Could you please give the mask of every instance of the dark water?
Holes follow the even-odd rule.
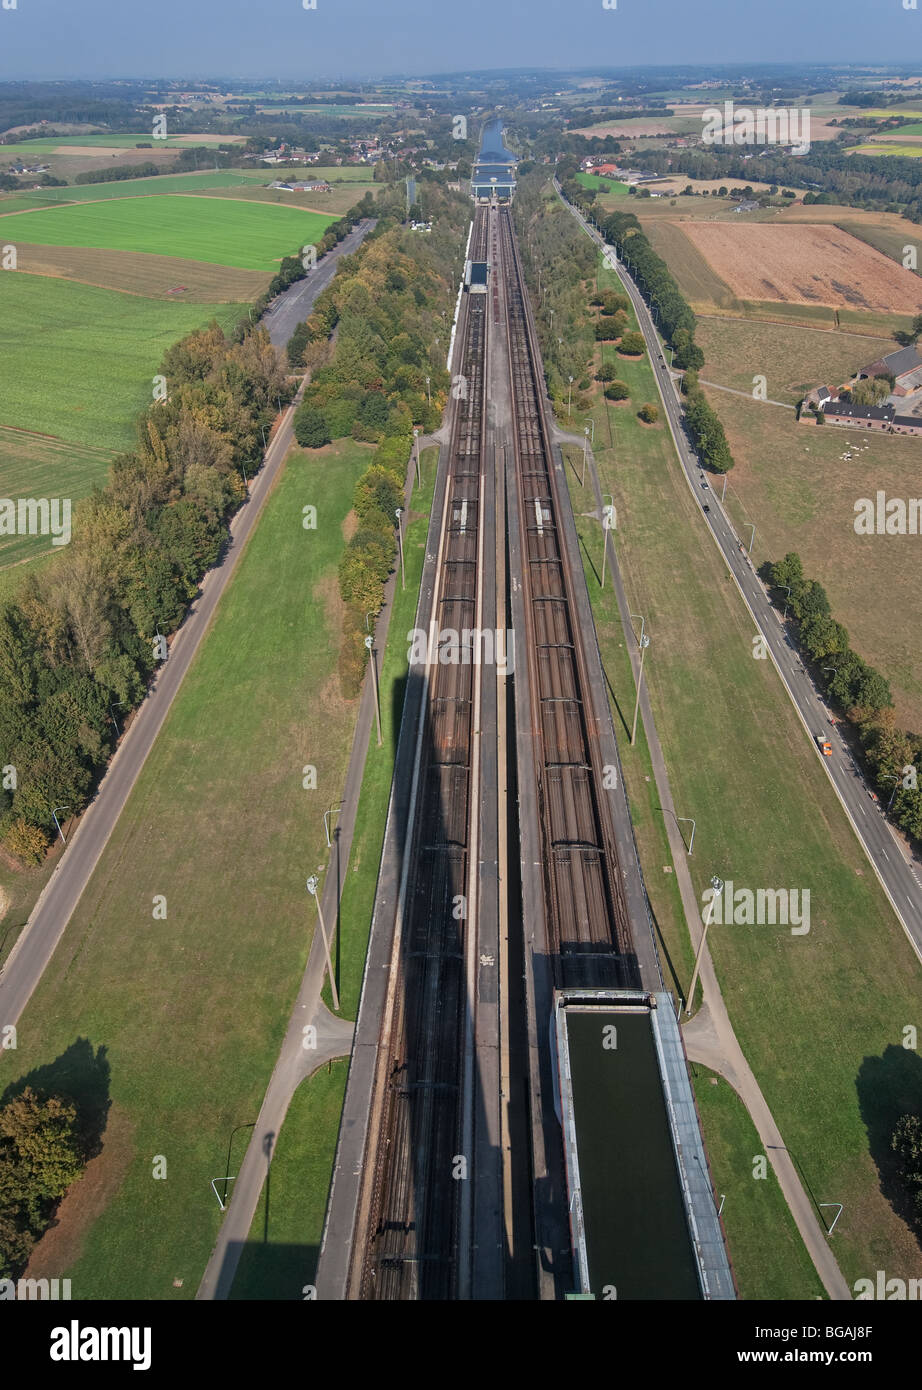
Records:
[[[516,161],[516,156],[505,147],[503,139],[503,131],[502,122],[498,119],[488,123],[484,128],[480,153],[478,157],[478,164],[507,164]]]
[[[568,1021],[569,1050],[577,1131],[577,1147],[585,1222],[591,1289],[598,1300],[606,1286],[615,1286],[618,1300],[701,1298],[676,1167],[650,1021],[642,1014],[592,1012],[570,1014]],[[610,1050],[602,1045],[605,1024],[617,1026],[617,1049]]]

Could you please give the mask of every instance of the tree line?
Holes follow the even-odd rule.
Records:
[[[265,330],[241,328],[230,338],[216,323],[190,334],[167,351],[161,369],[169,395],[153,403],[140,420],[136,448],[114,460],[107,485],[76,505],[72,539],[50,566],[29,577],[0,607],[0,839],[15,856],[36,863],[48,846],[56,807],[75,815],[84,809],[113,748],[116,729],[143,697],[154,669],[166,653],[166,637],[179,626],[204,574],[219,559],[227,538],[229,518],[246,496],[244,477],[261,466],[264,427],[270,427],[280,401],[288,401],[293,391]]]
[[[805,576],[800,556],[791,551],[780,561],[764,565],[762,573],[772,587],[773,601],[787,604],[796,621],[798,642],[811,661],[821,668],[823,685],[855,728],[875,784],[897,825],[915,839],[922,840],[922,790],[918,786],[922,763],[922,737],[902,731],[896,725],[890,686],[885,677],[851,649],[847,629],[833,617],[827,594],[820,583]]]
[[[427,432],[439,426],[451,383],[445,365],[454,300],[463,265],[463,253],[471,209],[469,199],[428,180],[417,189],[425,218],[434,220],[431,234],[412,234],[399,220],[403,215],[403,192],[382,193],[376,232],[353,253],[341,259],[333,282],[319,295],[307,320],[298,326],[288,345],[291,362],[311,369],[311,379],[295,417],[295,434],[302,447],[316,448],[345,437],[378,445],[356,487],[353,506],[359,523],[342,554],[338,579],[345,608],[338,670],[345,695],[354,695],[361,685],[366,658],[366,615],[380,611],[385,583],[396,560],[396,509],[403,506],[404,485],[415,425]]]

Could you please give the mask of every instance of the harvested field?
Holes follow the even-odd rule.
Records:
[[[877,251],[838,228],[825,225],[786,226],[754,224],[734,226],[718,223],[688,222],[681,227],[714,270],[740,299],[905,313],[922,310],[922,288],[914,276]]]

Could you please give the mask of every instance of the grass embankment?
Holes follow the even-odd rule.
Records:
[[[630,406],[596,406],[595,441],[603,488],[613,493],[618,516],[617,546],[631,611],[644,614],[651,641],[645,672],[678,812],[698,820],[691,872],[699,895],[714,872],[739,887],[792,888],[811,891],[811,931],[800,937],[781,926],[713,926],[708,940],[736,1033],[815,1201],[845,1202],[832,1242],[849,1283],[885,1263],[907,1276],[918,1266],[918,1243],[888,1200],[895,1192],[888,1138],[898,1116],[917,1102],[920,1063],[901,1047],[901,1024],[914,1016],[922,972],[860,849],[770,662],[753,659],[753,626],[695,507],[665,425],[643,426],[635,417],[639,404],[657,397],[650,364],[645,360],[618,363],[618,373],[633,389]],[[618,288],[614,273],[602,271],[602,284]]]
[[[697,1106],[706,1138],[710,1171],[719,1202],[723,1198],[722,1216],[740,1297],[746,1300],[826,1298],[825,1291],[810,1260],[757,1133],[742,1102],[727,1082],[695,1063],[691,1069]],[[765,1177],[755,1176],[764,1170]]]
[[[312,1282],[316,1266],[348,1072],[347,1061],[334,1062],[331,1076],[325,1068],[301,1085],[288,1111],[271,1168],[271,1196],[264,1190],[234,1284],[233,1298],[301,1298],[304,1284]],[[370,735],[334,953],[342,1016],[353,1020],[357,1013],[400,726],[408,652],[406,634],[414,625],[439,450],[430,448],[421,457],[423,492],[414,491],[405,539],[406,590],[397,583],[380,677],[383,743],[378,749],[374,724]],[[333,1006],[327,982],[323,996],[328,1008]]]
[[[273,1155],[270,1173],[264,1187],[230,1295],[231,1299],[303,1300],[306,1287],[314,1283],[349,1063],[343,1058],[332,1062],[301,1083],[290,1104]]]
[[[307,957],[314,920],[304,888],[306,874],[326,860],[323,812],[341,792],[357,705],[341,698],[335,670],[341,631],[337,571],[355,481],[367,465],[372,449],[346,441],[314,453],[293,452],[98,866],[21,1022],[18,1051],[3,1053],[5,1083],[39,1072],[39,1083],[92,1093],[101,1105],[111,1101],[102,1154],[60,1208],[59,1222],[35,1257],[42,1273],[69,1274],[77,1298],[193,1298],[221,1217],[209,1181],[224,1172],[230,1132],[256,1116],[276,1058]],[[302,529],[302,507],[318,507],[318,529]],[[301,781],[307,763],[317,768],[317,790],[305,790]],[[167,1158],[167,1180],[152,1179],[153,1155]],[[165,920],[153,915],[161,895],[167,907]]]

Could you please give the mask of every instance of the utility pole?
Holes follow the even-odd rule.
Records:
[[[609,499],[609,507],[603,506],[602,524],[603,540],[603,549],[601,571],[600,589],[604,589],[604,584],[607,549],[607,533],[611,526],[612,520],[614,516],[614,509],[613,496],[610,494],[605,494]]]
[[[397,527],[398,541],[401,567],[402,589],[405,589],[405,573],[404,552],[401,520],[402,512],[402,508],[396,508],[395,512]]]

